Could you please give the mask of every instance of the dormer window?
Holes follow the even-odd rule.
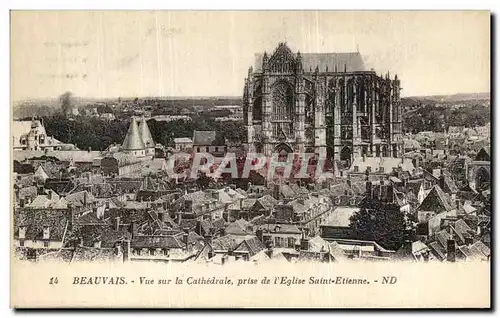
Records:
[[[25,226],[21,226],[20,228],[19,226],[19,239],[25,239],[26,232],[26,228]]]
[[[50,228],[48,227],[44,227],[43,232],[43,239],[49,239],[50,237]]]

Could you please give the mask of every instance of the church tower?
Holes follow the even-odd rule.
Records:
[[[138,127],[139,131],[139,134],[143,142],[144,143],[146,156],[154,156],[155,154],[155,143],[153,139],[145,118],[143,117],[140,122]]]
[[[139,133],[139,128],[136,121],[134,117],[133,117],[129,128],[122,145],[121,151],[125,153],[129,153],[134,155],[137,157],[144,157],[146,154],[146,148],[142,139]]]

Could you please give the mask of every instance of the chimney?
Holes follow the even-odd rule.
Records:
[[[119,231],[120,225],[120,217],[116,217],[115,220],[115,231]]]
[[[366,194],[368,198],[372,198],[372,183],[371,181],[367,181],[366,184]]]
[[[136,222],[133,221],[130,226],[130,231],[132,235],[132,239],[133,238],[137,236],[138,229],[138,227],[136,223]]]
[[[184,212],[191,212],[192,210],[193,204],[192,200],[185,200],[184,203]]]
[[[366,156],[367,158],[366,153],[364,153],[362,157],[363,158],[362,161],[365,162],[366,162]]]
[[[429,253],[431,252],[427,251],[422,254],[424,261],[424,262],[428,262],[429,260]]]
[[[309,239],[305,237],[304,236],[301,240],[301,250],[308,250],[309,248]]]
[[[131,244],[130,240],[126,240],[124,243],[125,246],[123,250],[123,261],[125,262],[130,260]]]
[[[200,219],[199,221],[198,219],[196,223],[195,233],[201,236],[205,235],[204,234],[203,232],[202,234],[203,229],[201,223]]]
[[[87,191],[84,191],[83,204],[85,208],[87,205]]]
[[[442,190],[445,190],[445,177],[442,173],[441,176],[439,178],[439,185]]]
[[[447,242],[447,261],[450,262],[455,262],[456,260],[456,244],[454,239],[448,239]]]
[[[256,236],[262,243],[263,241],[263,230],[260,228],[256,230]]]
[[[388,202],[393,202],[394,198],[394,191],[392,183],[387,185],[386,200]]]
[[[184,232],[182,237],[183,245],[184,243],[186,250],[188,247],[188,232]]]
[[[115,247],[115,253],[118,257],[121,253],[122,255],[122,246],[120,244],[116,244]]]
[[[454,221],[450,220],[448,224],[449,235],[450,235],[448,240],[447,241],[447,261],[450,262],[455,262],[456,260],[456,243],[454,239],[453,229],[454,225]]]

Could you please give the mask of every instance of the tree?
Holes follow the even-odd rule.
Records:
[[[382,202],[377,199],[365,198],[361,203],[361,209],[350,217],[350,227],[355,234],[357,239],[374,241],[388,249],[395,250],[399,249],[406,240],[413,240],[413,235],[412,220],[405,215],[396,204]]]

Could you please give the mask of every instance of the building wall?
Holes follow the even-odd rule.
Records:
[[[402,153],[400,83],[397,76],[392,80],[387,77],[376,76],[375,71],[345,72],[322,70],[310,71],[302,69],[299,56],[273,58],[284,66],[265,66],[262,71],[254,72],[251,68],[245,82],[244,97],[244,117],[248,137],[249,151],[262,152],[267,155],[284,150],[288,152],[308,152],[313,149],[316,153],[326,154],[338,160],[347,160],[352,162],[353,158],[365,154],[370,155],[400,157]],[[261,65],[268,65],[269,61],[264,59]],[[295,63],[295,68],[287,66]]]
[[[50,249],[58,249],[63,247],[63,243],[58,241],[42,240],[38,240],[36,241],[32,240],[14,239],[14,246],[17,247],[35,248],[39,249],[43,248]]]

